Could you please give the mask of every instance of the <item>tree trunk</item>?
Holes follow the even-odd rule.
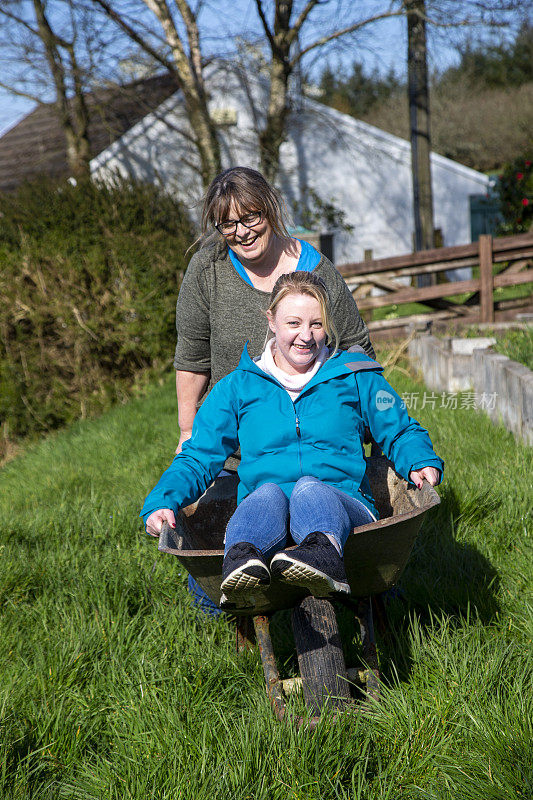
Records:
[[[73,43],[65,41],[54,32],[45,13],[45,4],[40,0],[32,0],[37,22],[39,36],[43,44],[56,91],[55,105],[60,123],[66,139],[67,160],[69,168],[75,177],[88,177],[90,173],[90,149],[88,135],[88,125],[89,117],[81,82],[81,72],[75,56]],[[67,72],[74,78],[75,94],[71,101],[67,96]],[[70,64],[67,68],[60,48],[67,51]]]
[[[200,161],[200,173],[203,186],[207,188],[216,175],[222,170],[220,148],[215,127],[210,118],[206,102],[201,102],[198,98],[189,96],[184,91],[188,116],[192,129]]]
[[[190,52],[188,57],[166,0],[144,0],[145,4],[152,10],[159,20],[164,31],[166,40],[171,50],[175,66],[175,72],[179,85],[183,92],[189,121],[193,131],[193,135],[200,161],[200,172],[203,185],[205,189],[221,170],[221,160],[220,147],[215,127],[209,114],[203,75],[199,33],[196,18],[187,0],[176,0],[176,4],[186,28]]]
[[[434,242],[433,203],[431,181],[430,152],[431,147],[430,134],[430,120],[427,63],[425,0],[408,0],[407,6],[408,10],[407,22],[408,26],[408,82],[411,142],[411,160],[413,191],[414,225],[414,247],[416,251],[433,248]],[[419,276],[418,286],[427,285],[431,280],[431,276]]]
[[[267,180],[271,183],[275,181],[279,167],[280,148],[284,140],[286,129],[286,122],[289,111],[288,98],[288,81],[290,73],[287,62],[280,60],[273,60],[271,65],[270,84],[270,95],[265,128],[260,132],[259,137],[261,168]]]
[[[69,169],[73,176],[77,179],[90,177],[90,151],[88,138],[78,136],[71,125],[64,127],[64,131],[66,139],[66,145],[67,161]]]

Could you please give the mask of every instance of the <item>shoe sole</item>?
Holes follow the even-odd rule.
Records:
[[[259,588],[267,588],[270,584],[270,575],[263,562],[257,559],[250,559],[247,563],[233,570],[221,583],[222,594],[220,603],[221,607],[227,610],[249,608],[256,604],[252,593]],[[253,574],[252,570],[259,574]]]
[[[281,557],[274,556],[271,563],[271,570],[284,582],[306,588],[315,597],[326,597],[335,593],[351,594],[349,583],[342,581],[336,581],[327,574],[291,557],[286,553]]]
[[[222,593],[220,600],[220,607],[225,611],[242,610],[252,608],[255,604],[254,596],[252,595],[245,597],[238,598],[237,596],[229,597]]]
[[[246,564],[242,565],[231,572],[221,583],[221,589],[225,594],[229,591],[233,593],[244,591],[261,586],[266,586],[270,584],[270,575],[263,562],[258,559],[250,559]],[[258,568],[255,574],[251,571],[254,567]]]

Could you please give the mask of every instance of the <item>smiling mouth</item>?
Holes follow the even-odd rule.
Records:
[[[254,244],[258,238],[258,236],[256,236],[252,238],[253,239],[242,241],[244,240],[239,241],[238,243],[239,245],[244,247],[248,247]]]
[[[314,346],[313,342],[312,344],[305,345],[293,344],[293,347],[299,350],[311,350]]]

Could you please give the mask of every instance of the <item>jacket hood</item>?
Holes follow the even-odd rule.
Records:
[[[368,370],[379,372],[383,371],[382,366],[377,362],[364,353],[343,351],[339,350],[332,356],[325,361],[316,374],[305,387],[303,391],[323,381],[361,371]],[[247,372],[253,372],[277,383],[276,379],[266,374],[252,359],[249,355],[247,341],[236,369]]]

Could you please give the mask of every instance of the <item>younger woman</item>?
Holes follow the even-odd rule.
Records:
[[[365,354],[337,350],[325,283],[313,273],[297,271],[280,277],[274,287],[266,317],[273,336],[260,357],[252,361],[245,346],[238,367],[214,386],[195,419],[192,435],[146,499],[142,512],[148,534],[158,535],[165,519],[174,527],[176,510],[195,501],[215,478],[227,456],[240,446],[241,454],[237,508],[227,527],[222,579],[222,608],[241,608],[252,603],[255,589],[268,585],[273,578],[303,586],[316,596],[350,591],[342,559],[344,544],[352,529],[377,518],[367,477],[363,448],[365,425],[404,478],[421,488],[424,477],[433,486],[439,482],[444,463],[435,455],[427,432],[406,413],[404,403],[384,379],[380,365]],[[297,549],[284,549],[294,542]]]

